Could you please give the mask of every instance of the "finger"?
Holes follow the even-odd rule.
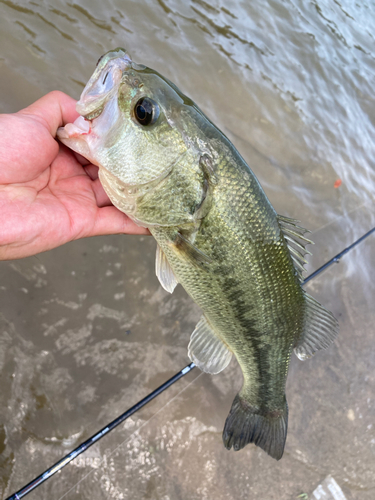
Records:
[[[89,160],[83,156],[78,153],[73,151],[73,153],[77,160],[82,166],[86,166],[91,164]]]
[[[75,108],[76,104],[76,101],[65,93],[58,91],[53,91],[44,96],[26,108],[20,111],[19,113],[32,115],[38,118],[41,122],[45,124],[52,136],[55,137],[56,135],[57,128],[63,126],[68,123],[74,122],[79,115]]]
[[[97,179],[92,182],[92,188],[95,196],[96,202],[98,207],[103,207],[112,205],[112,203],[103,188],[99,179]]]
[[[113,206],[109,206],[98,209],[94,227],[91,229],[90,234],[86,234],[86,236],[95,236],[113,234],[128,234],[149,235],[149,229],[138,226],[128,217]]]
[[[86,178],[89,183],[90,181],[84,167],[78,162],[75,156],[71,150],[61,143],[59,146],[59,151],[56,157],[51,164],[50,183],[79,176]]]
[[[90,164],[86,165],[84,165],[84,169],[89,177],[93,180],[99,179],[98,178],[98,173],[99,169],[97,166]]]

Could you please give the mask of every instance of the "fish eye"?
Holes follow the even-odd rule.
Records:
[[[157,103],[148,97],[143,97],[138,100],[134,108],[134,115],[136,119],[141,125],[146,126],[154,124],[157,120],[159,115],[159,107]]]

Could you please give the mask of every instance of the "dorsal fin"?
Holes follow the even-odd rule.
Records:
[[[311,240],[305,237],[305,233],[309,233],[310,231],[298,225],[298,220],[279,215],[277,217],[279,225],[287,244],[299,278],[302,283],[304,280],[302,273],[305,271],[304,266],[307,262],[305,258],[305,254],[313,255],[309,251],[305,249],[305,244],[315,244]]]

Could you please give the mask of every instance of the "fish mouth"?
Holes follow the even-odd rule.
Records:
[[[59,140],[69,139],[80,136],[89,134],[91,132],[92,122],[86,120],[84,116],[79,116],[73,123],[69,123],[64,127],[60,127],[57,132],[57,136]]]
[[[102,105],[97,109],[90,112],[84,115],[80,115],[73,123],[69,123],[64,127],[58,128],[58,139],[69,139],[73,137],[76,137],[90,134],[92,130],[94,124],[94,120],[99,117],[102,113],[104,109],[105,105]]]
[[[98,62],[95,71],[84,89],[76,106],[78,113],[90,121],[100,115],[103,110],[105,104],[117,91],[120,84],[124,72],[131,67],[132,61],[129,55],[124,49],[119,48],[105,54]]]
[[[97,109],[85,115],[81,115],[86,121],[90,121],[91,122],[96,118],[103,112],[104,106],[102,106]]]
[[[92,162],[96,164],[96,151],[103,142],[107,132],[119,118],[120,114],[118,109],[117,96],[124,72],[131,68],[132,62],[130,55],[124,49],[118,48],[105,54],[98,62],[94,72],[84,89],[76,105],[76,109],[80,116],[73,123],[69,123],[57,130],[57,138],[63,143]]]
[[[108,103],[115,97],[122,79],[123,72],[131,67],[132,61],[130,56],[124,49],[118,48],[107,53],[98,61],[97,66],[92,76],[83,91],[76,105],[76,110],[80,115],[73,124],[68,124],[63,128],[59,128],[58,135],[58,139],[68,139],[90,134],[95,124],[94,122],[104,111]]]

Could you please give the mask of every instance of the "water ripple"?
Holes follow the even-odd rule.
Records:
[[[68,5],[72,8],[73,8],[82,14],[92,23],[99,28],[110,32],[111,33],[115,34],[116,33],[113,29],[110,24],[104,21],[97,18],[91,14],[90,15],[89,11],[80,5],[72,3],[70,3],[66,5]]]

